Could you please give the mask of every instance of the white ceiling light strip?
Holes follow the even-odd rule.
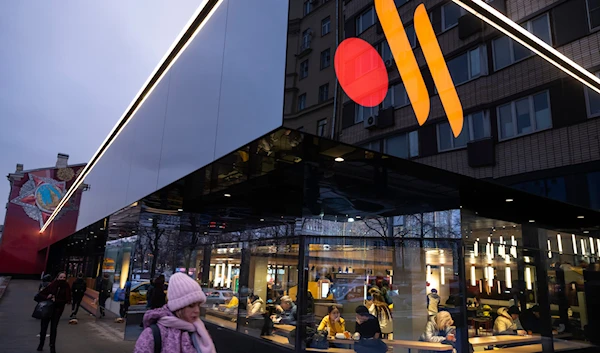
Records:
[[[131,110],[163,65],[197,18],[211,1],[203,0],[189,20],[146,81],[116,124],[100,146],[84,169],[63,197],[54,211],[42,227],[39,233],[43,233],[82,183],[98,161],[108,149],[127,125],[134,117],[136,113],[180,56],[195,37],[209,20],[219,7],[224,0],[218,0],[202,22],[171,61],[159,77],[132,112],[129,114]]]
[[[464,0],[454,0],[452,1],[482,20],[524,46],[564,72],[581,82],[596,92],[600,93],[600,79],[540,39],[522,27],[488,4],[481,0],[469,0],[489,13],[495,18],[489,18],[466,4]],[[526,37],[553,55],[564,61],[568,67],[565,67],[522,39],[522,37]],[[515,35],[500,25],[500,22],[504,23],[519,33],[521,36]],[[599,86],[595,86],[581,76],[584,76],[595,82]]]

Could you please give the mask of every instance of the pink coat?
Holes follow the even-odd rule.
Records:
[[[144,328],[135,345],[134,353],[154,353],[154,341],[152,331],[149,325],[157,323],[161,331],[162,347],[162,352],[175,353],[199,353],[193,345],[191,337],[189,332],[175,328],[165,326],[158,322],[160,318],[167,316],[174,317],[173,313],[165,306],[161,308],[147,311],[143,318]],[[214,353],[214,346],[208,351],[202,351],[202,353]]]

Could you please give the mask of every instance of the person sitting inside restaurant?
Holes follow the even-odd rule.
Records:
[[[276,309],[281,319],[280,324],[295,324],[296,318],[295,320],[297,309],[296,305],[289,296],[284,296],[280,298],[280,305],[276,305]]]
[[[391,311],[388,306],[383,296],[380,292],[375,292],[372,296],[372,301],[367,301],[367,306],[369,310],[369,313],[376,317],[380,324],[381,329],[383,336],[383,338],[387,338],[389,334],[393,333],[393,320]]]
[[[237,312],[237,309],[239,305],[239,300],[237,296],[239,294],[235,293],[234,293],[230,299],[226,300],[226,304],[222,305],[219,306],[219,310],[223,311],[226,313],[232,314]]]
[[[455,335],[456,329],[453,325],[454,323],[450,313],[446,311],[439,311],[436,315],[432,316],[427,323],[424,331],[418,341],[437,343],[447,344],[455,346],[456,339]],[[419,353],[431,353],[427,350],[420,350]],[[453,349],[453,352],[456,353],[456,349]]]
[[[345,320],[342,318],[338,307],[334,305],[330,305],[328,308],[328,315],[323,318],[317,330],[320,331],[327,330],[330,337],[335,337],[336,334],[343,334],[345,331]]]
[[[248,310],[247,314],[247,318],[252,319],[257,319],[262,318],[262,316],[265,312],[265,303],[258,295],[252,294],[248,297],[248,304],[247,306]]]
[[[539,305],[534,305],[533,307],[524,311],[520,317],[521,324],[525,330],[530,331],[537,334],[541,333],[540,324],[540,309]]]
[[[354,350],[358,353],[383,353],[387,352],[387,346],[381,339],[382,334],[380,325],[378,319],[370,313],[366,306],[361,305],[356,308],[356,332],[358,340],[355,341]]]
[[[517,306],[511,306],[509,309],[502,307],[497,311],[498,315],[494,323],[493,330],[493,335],[525,335],[526,333],[517,321],[521,312]]]

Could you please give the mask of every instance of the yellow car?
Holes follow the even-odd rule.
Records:
[[[130,292],[129,300],[131,305],[145,305],[147,302],[147,293],[150,286],[150,282],[143,282],[132,286]],[[165,282],[164,287],[165,285],[165,294],[167,293],[168,283]]]

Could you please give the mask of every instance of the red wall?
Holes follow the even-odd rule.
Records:
[[[0,242],[0,274],[19,274],[28,275],[41,274],[45,267],[46,253],[48,246],[74,233],[76,228],[81,193],[77,192],[70,200],[43,235],[39,233],[41,226],[50,215],[56,204],[76,179],[76,175],[84,166],[61,169],[51,169],[39,170],[24,174],[22,179],[14,182],[10,194],[5,220],[3,236]]]

